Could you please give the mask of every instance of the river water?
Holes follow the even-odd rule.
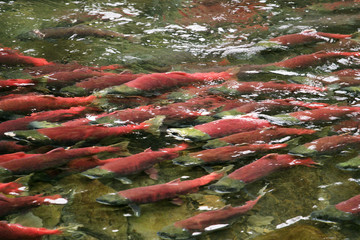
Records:
[[[255,1],[241,0],[191,0],[61,1],[30,1],[18,0],[14,1],[0,1],[0,42],[2,46],[18,50],[28,56],[43,58],[53,62],[65,64],[76,62],[85,66],[101,66],[118,64],[124,67],[113,72],[128,71],[139,73],[182,71],[191,73],[217,71],[240,66],[266,64],[320,51],[334,51],[355,52],[360,50],[360,1],[291,1],[259,0]],[[218,209],[226,205],[239,206],[256,197],[259,190],[267,185],[267,193],[250,212],[225,229],[204,234],[198,239],[360,239],[360,228],[353,223],[320,222],[309,219],[309,213],[338,203],[359,194],[360,172],[337,169],[336,164],[355,156],[360,149],[353,148],[327,155],[316,156],[312,159],[322,165],[314,167],[298,166],[278,171],[248,185],[244,190],[237,193],[221,194],[210,191],[207,187],[201,187],[199,192],[181,196],[183,204],[175,205],[166,200],[141,206],[141,216],[137,218],[129,207],[112,207],[99,204],[94,200],[104,194],[136,187],[165,183],[180,177],[193,179],[207,174],[201,167],[181,167],[167,160],[158,164],[159,178],[154,180],[144,173],[129,176],[133,184],[127,185],[115,179],[91,180],[79,174],[61,174],[61,169],[53,172],[41,172],[31,176],[29,194],[61,194],[70,201],[64,206],[42,206],[25,213],[18,213],[5,217],[9,222],[38,227],[54,228],[59,226],[74,229],[61,236],[48,236],[43,239],[159,239],[156,233],[166,226],[205,210]],[[347,58],[301,69],[248,72],[238,76],[238,81],[281,81],[294,82],[300,79],[307,84],[321,86],[321,82],[315,82],[314,77],[318,76],[329,77],[331,72],[343,69],[359,67],[359,58]],[[273,98],[290,98],[310,102],[358,106],[359,100],[357,93],[339,90],[318,94],[244,94],[239,97],[249,100],[254,99],[258,101]],[[181,143],[166,133],[165,125],[160,136],[143,133],[109,140],[100,144],[111,144],[121,141],[129,141],[129,152],[133,154],[141,152],[148,148],[155,150]],[[273,45],[266,40],[282,35],[297,33],[311,29],[321,32],[341,34],[353,34],[352,41],[337,41],[325,37],[320,42],[287,46]],[[71,36],[41,39],[28,33],[33,30],[60,27],[71,27],[81,25],[122,33],[124,37]],[[27,78],[24,67],[4,67],[0,67],[0,79]],[[331,134],[326,129],[337,122],[316,123],[303,126],[318,131],[320,136]],[[45,94],[61,95],[57,88],[39,87],[30,90]],[[8,92],[2,90],[1,95],[29,92],[29,88],[22,87]],[[235,169],[265,155],[258,154],[246,161],[235,163]],[[201,150],[201,143],[190,143],[189,152]],[[295,145],[313,140],[317,137],[303,137]],[[289,147],[275,152],[287,153]],[[222,167],[217,165],[213,168],[217,170]]]

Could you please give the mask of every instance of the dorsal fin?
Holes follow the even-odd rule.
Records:
[[[63,147],[59,147],[59,148],[54,149],[46,153],[47,154],[57,153],[66,151]]]
[[[181,181],[181,179],[179,178],[176,179],[171,181],[166,184],[174,184],[182,182]]]

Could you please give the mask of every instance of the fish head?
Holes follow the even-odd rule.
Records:
[[[338,210],[334,205],[329,205],[331,206],[327,206],[325,209],[312,212],[310,216],[310,218],[314,220],[327,222],[330,221],[335,222],[350,221],[355,220],[355,216],[351,213]]]
[[[230,143],[228,143],[219,139],[215,139],[208,141],[204,146],[203,144],[202,148],[207,149],[212,149],[220,147],[222,147],[230,145]]]
[[[230,178],[227,176],[226,176],[222,178],[217,182],[216,183],[209,186],[209,189],[216,192],[221,193],[228,193],[239,192],[245,185],[245,183],[243,181]]]
[[[115,206],[126,205],[132,202],[128,199],[124,197],[117,193],[110,193],[105,195],[104,195],[96,199],[97,202],[106,205],[111,205]]]
[[[85,176],[91,179],[108,178],[114,177],[115,175],[114,173],[105,169],[103,169],[99,167],[94,167],[96,168],[93,168],[81,173],[81,175]]]
[[[190,239],[192,238],[192,234],[190,232],[183,228],[177,227],[173,225],[172,225],[164,227],[161,231],[160,231],[156,234],[162,239],[170,239],[181,240]]]
[[[1,167],[0,168],[0,179],[6,178],[12,175],[11,171],[8,170],[8,169]]]
[[[184,155],[186,156],[181,156],[172,160],[174,164],[184,166],[197,166],[204,165],[204,161],[198,158],[192,157],[188,155]]]
[[[203,141],[211,139],[210,135],[209,135],[206,133],[192,127],[188,127],[190,128],[171,128],[167,130],[167,133],[172,136],[179,140],[202,141]]]
[[[89,93],[88,92],[85,88],[79,87],[75,85],[71,86],[68,86],[61,89],[60,88],[60,93],[61,93],[67,96],[85,96]]]
[[[343,170],[353,171],[360,170],[360,156],[358,156],[356,157],[351,159],[345,162],[340,163],[335,166]]]
[[[311,146],[309,147],[305,145],[301,145],[290,149],[289,153],[294,155],[298,155],[303,156],[303,157],[316,155],[317,153],[316,149],[315,149]]]

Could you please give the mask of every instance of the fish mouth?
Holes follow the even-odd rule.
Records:
[[[231,193],[238,192],[246,185],[243,181],[239,180],[237,180],[227,177],[222,177],[217,183],[213,184],[208,187],[209,189],[218,193]]]
[[[130,200],[122,196],[117,193],[110,193],[105,195],[104,195],[96,199],[97,202],[101,204],[115,206],[125,205],[130,203]]]

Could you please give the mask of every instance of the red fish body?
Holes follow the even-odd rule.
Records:
[[[174,163],[179,165],[190,166],[212,164],[219,163],[223,163],[235,161],[248,157],[260,152],[264,152],[286,147],[287,144],[253,144],[255,145],[235,146],[229,146],[219,147],[215,149],[210,149],[191,153],[187,155],[182,156],[173,160]]]
[[[360,136],[358,135],[336,135],[332,136],[328,136],[320,138],[308,143],[296,147],[290,150],[290,153],[295,154],[303,155],[307,155],[324,154],[333,152],[340,151],[348,147],[356,147],[360,146]]]
[[[309,129],[287,128],[283,128],[271,127],[270,128],[260,129],[255,130],[246,132],[239,133],[216,139],[208,141],[209,142],[202,147],[205,148],[213,148],[225,146],[229,145],[242,144],[268,143],[273,140],[278,139],[284,138],[287,140],[292,136],[296,136],[308,134],[312,134],[317,131]]]
[[[90,104],[97,99],[95,96],[81,97],[68,98],[51,96],[47,95],[26,95],[22,96],[17,96],[5,98],[0,100],[0,109],[5,112],[21,113],[26,112],[30,112],[36,109],[36,111],[52,110],[75,107],[80,106],[85,106]]]
[[[274,81],[264,82],[246,82],[228,81],[220,87],[216,88],[209,88],[210,93],[215,94],[239,95],[243,94],[258,93],[280,92],[284,91],[289,92],[306,92],[311,93],[318,92],[322,92],[326,90],[326,88],[316,87],[311,86],[302,84],[286,83],[272,82]]]
[[[131,133],[137,130],[143,130],[151,132],[155,134],[158,132],[159,125],[161,125],[164,116],[156,116],[158,117],[149,120],[137,125],[133,124],[122,126],[112,127],[108,127],[101,125],[92,125],[70,126],[64,126],[49,128],[45,128],[34,130],[23,130],[7,132],[6,131],[5,135],[13,138],[18,139],[29,141],[36,143],[60,142],[65,143],[75,143],[84,140],[90,140],[90,141],[102,139],[106,137],[123,135]]]
[[[0,164],[5,162],[17,159],[23,158],[35,156],[40,154],[27,154],[23,152],[16,152],[14,153],[0,155]]]
[[[67,163],[72,159],[97,154],[101,152],[117,152],[123,150],[119,147],[106,146],[104,147],[90,147],[66,150],[62,148],[58,148],[44,154],[38,154],[34,156],[16,159],[9,161],[0,163],[0,166],[13,174],[26,174],[51,168],[58,167]]]
[[[269,154],[255,161],[236,170],[227,176],[224,177],[214,184],[209,187],[211,189],[220,192],[235,192],[239,191],[247,184],[255,181],[276,171],[280,169],[289,167],[297,165],[302,165],[311,166],[311,164],[316,164],[311,158],[301,159],[295,157],[287,154]]]
[[[292,69],[309,67],[321,64],[325,62],[326,61],[333,59],[337,59],[347,57],[359,57],[360,53],[358,52],[319,52],[315,53],[306,55],[302,55],[279,62],[271,64],[278,67],[282,67]]]
[[[122,85],[113,87],[112,88],[104,89],[104,94],[113,94],[136,95],[140,95],[146,93],[150,93],[158,90],[162,90],[167,88],[178,87],[198,82],[228,79],[232,77],[232,74],[225,72],[217,73],[213,72],[209,73],[195,73],[191,74],[183,72],[170,72],[168,73],[156,73],[144,75],[137,78]]]
[[[8,198],[3,195],[0,195],[0,217],[2,217],[12,213],[31,208],[41,206],[39,205],[60,204],[66,204],[67,200],[61,197],[60,195],[48,196],[43,197],[42,195],[28,196],[12,198]]]
[[[6,89],[10,87],[26,86],[30,85],[34,85],[34,81],[30,79],[8,79],[4,80],[0,80],[0,89]]]
[[[331,38],[336,39],[340,39],[351,38],[352,35],[336,34],[320,32],[317,32],[313,30],[306,30],[300,33],[284,35],[274,38],[273,38],[268,41],[271,41],[279,43],[282,45],[292,46],[295,45],[311,43],[321,41],[328,41],[330,37]]]
[[[69,109],[63,109],[33,113],[29,116],[12,120],[5,121],[0,123],[0,135],[3,135],[5,132],[17,130],[24,130],[28,129],[29,124],[34,121],[41,121],[56,122],[74,118],[85,115],[87,113],[92,112],[96,110],[95,108],[83,107],[73,107]]]
[[[259,119],[259,118],[247,116],[242,116],[237,118],[227,119],[222,119],[199,125],[197,125],[191,128],[174,128],[168,129],[168,133],[175,133],[179,135],[184,138],[189,138],[195,141],[208,140],[208,139],[221,137],[241,132],[249,131],[257,129],[266,127],[270,127],[272,125],[268,121]]]
[[[209,211],[201,213],[192,217],[176,222],[172,225],[166,227],[161,230],[158,234],[161,238],[172,239],[191,239],[192,236],[198,235],[206,231],[216,230],[227,226],[233,222],[239,216],[244,214],[252,209],[261,197],[260,195],[257,199],[245,202],[245,205],[236,207],[226,206],[222,209]]]
[[[37,66],[50,65],[54,63],[52,63],[47,61],[46,59],[42,58],[37,58],[23,55],[17,51],[13,50],[9,48],[0,48],[0,64],[11,65],[24,65]]]
[[[150,203],[166,199],[171,199],[181,195],[198,191],[200,187],[206,185],[211,182],[219,179],[225,175],[225,169],[192,180],[182,181],[179,179],[163,184],[151,185],[152,186],[139,187],[121,191],[120,192],[107,194],[97,199],[97,202],[108,205],[124,205],[133,203],[137,204],[141,204]]]
[[[110,162],[103,165],[99,167],[91,169],[82,173],[84,175],[90,178],[94,179],[104,177],[120,177],[141,172],[152,167],[155,164],[163,161],[172,159],[178,157],[178,152],[186,148],[186,145],[181,145],[177,147],[161,149],[157,151],[153,151],[149,149],[141,153],[126,157],[109,160]]]
[[[311,218],[316,220],[335,221],[345,222],[358,220],[358,219],[360,215],[360,195],[357,195],[349,199],[334,205],[327,206],[325,209],[312,212],[311,214]]]
[[[21,192],[23,192],[25,187],[23,187],[20,183],[14,182],[10,182],[8,183],[0,183],[0,192],[6,194],[18,195]]]
[[[19,144],[15,141],[11,141],[1,140],[0,143],[0,153],[7,153],[23,151],[27,150],[29,147],[30,146],[22,145]]]
[[[269,117],[269,119],[276,121],[287,123],[294,123],[311,122],[332,121],[337,120],[343,117],[352,116],[357,116],[360,112],[360,107],[342,106],[329,106],[322,108],[296,112],[285,114],[281,114]]]
[[[3,240],[39,240],[43,237],[41,236],[50,235],[57,235],[62,234],[62,231],[58,229],[50,229],[42,228],[26,227],[19,224],[10,224],[4,221],[0,221],[0,238]]]

